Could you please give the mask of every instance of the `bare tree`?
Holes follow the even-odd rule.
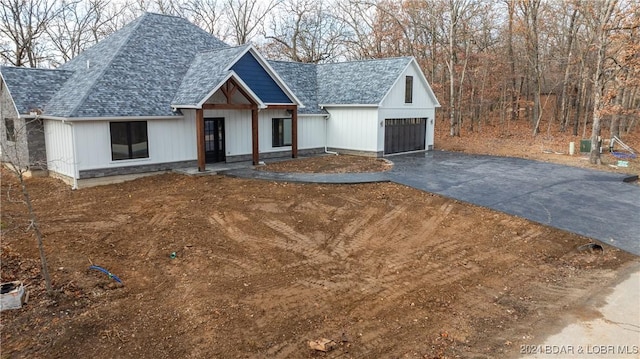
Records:
[[[533,87],[533,102],[532,121],[534,125],[533,133],[534,137],[538,132],[542,115],[541,110],[540,96],[541,92],[541,78],[540,59],[538,23],[538,13],[540,8],[541,0],[522,0],[519,2],[520,10],[522,11],[526,26],[526,38],[529,75],[529,79],[532,83]]]
[[[38,67],[44,60],[47,54],[42,37],[45,35],[47,27],[52,19],[58,14],[59,8],[55,0],[0,0],[0,34],[6,36],[10,41],[3,45],[1,54],[4,61],[14,66],[19,66]]]
[[[377,47],[374,44],[375,38],[372,34],[375,18],[375,12],[376,6],[368,1],[354,0],[342,0],[336,3],[337,10],[336,15],[344,25],[348,36],[344,40],[345,50],[349,59],[365,59],[375,57],[371,50]]]
[[[507,44],[509,63],[510,77],[509,82],[510,86],[511,104],[510,120],[514,121],[517,119],[519,106],[518,101],[519,95],[517,95],[517,83],[515,66],[516,68],[516,59],[514,50],[513,37],[514,32],[515,0],[505,0],[508,11],[508,21]]]
[[[617,0],[598,0],[592,2],[587,11],[593,16],[595,28],[596,38],[595,49],[597,53],[597,57],[595,65],[595,72],[593,80],[594,83],[593,102],[591,143],[590,162],[593,164],[601,164],[599,144],[602,112],[605,106],[605,101],[603,97],[605,89],[605,76],[604,72],[605,68],[606,53],[608,41],[607,37],[612,18],[617,4]]]
[[[33,230],[36,238],[41,264],[41,270],[44,281],[47,294],[52,295],[53,291],[44,246],[42,233],[39,226],[39,222],[36,214],[34,210],[26,179],[27,173],[39,166],[46,168],[46,163],[34,163],[39,161],[34,161],[29,155],[25,153],[28,139],[36,132],[42,131],[42,123],[40,118],[33,119],[12,119],[10,120],[4,119],[3,128],[0,133],[3,137],[0,141],[0,148],[2,155],[2,161],[11,172],[15,175],[19,182],[22,201],[27,208],[29,219],[29,224],[26,230]],[[6,121],[11,121],[12,126],[6,126]]]
[[[132,8],[140,12],[148,12],[146,11],[154,12],[166,15],[181,16],[185,16],[183,4],[180,0],[135,0]]]
[[[256,33],[262,27],[267,16],[282,0],[271,0],[267,3],[251,0],[226,0],[225,5],[225,13],[234,42],[239,45],[247,43]]]
[[[49,39],[59,54],[63,63],[68,61],[104,37],[102,27],[116,15],[107,15],[106,11],[109,3],[109,0],[92,0],[88,1],[76,0],[76,1],[64,4],[59,11],[59,15],[52,19],[46,27],[46,31]]]
[[[183,6],[190,19],[197,25],[209,33],[224,41],[227,35],[222,26],[223,12],[218,1],[216,0],[187,0]]]
[[[346,37],[343,23],[336,18],[322,1],[310,0],[288,0],[280,8],[280,16],[273,19],[270,25],[270,32],[264,37],[271,41],[266,47],[268,52],[274,57],[283,57],[298,62],[313,63],[328,62],[340,56],[343,42]]]
[[[460,136],[460,118],[457,113],[456,103],[458,96],[456,93],[456,82],[459,89],[463,84],[466,67],[466,62],[468,58],[468,43],[465,45],[463,67],[459,79],[457,74],[459,63],[459,34],[468,35],[466,28],[462,32],[461,30],[469,20],[474,13],[475,9],[474,3],[470,0],[448,0],[442,31],[447,42],[446,50],[447,54],[445,61],[449,76],[449,110],[450,136]]]
[[[566,39],[566,45],[563,56],[561,60],[561,66],[564,71],[562,90],[560,101],[561,101],[561,107],[559,113],[560,117],[561,131],[565,131],[568,122],[570,97],[569,95],[570,87],[570,77],[572,65],[574,42],[577,30],[577,26],[579,11],[579,3],[574,3],[572,7],[569,25],[564,35]]]

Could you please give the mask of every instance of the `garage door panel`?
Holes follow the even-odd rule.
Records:
[[[425,149],[426,129],[427,118],[403,118],[399,119],[385,119],[385,154],[398,153]]]

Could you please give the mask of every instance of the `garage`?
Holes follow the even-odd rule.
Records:
[[[384,153],[389,154],[398,153],[421,150],[425,149],[426,124],[428,119],[424,118],[402,118],[400,119],[385,119],[385,142]]]

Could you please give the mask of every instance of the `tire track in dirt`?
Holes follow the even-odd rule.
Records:
[[[261,295],[269,296],[270,300],[267,304],[261,298],[255,297],[246,298],[242,301],[268,311],[281,310],[295,311],[300,310],[310,303],[327,303],[331,301],[331,291],[340,287],[348,287],[348,285],[317,278],[307,278],[309,279],[298,280],[288,285],[287,291],[282,291],[282,283],[277,280],[261,285]],[[295,271],[299,268],[309,267],[318,269],[325,265],[331,267],[334,260],[327,252],[319,248],[320,243],[316,238],[297,232],[294,228],[283,222],[275,220],[269,220],[262,223],[276,233],[273,237],[262,239],[262,243],[299,255],[303,259],[284,267],[283,271]]]
[[[391,237],[395,231],[397,239],[407,232],[407,228],[405,227],[398,230],[400,220],[396,221],[407,209],[403,206],[397,206],[385,214],[381,219],[374,221],[374,215],[365,215],[366,221],[357,221],[353,229],[353,239],[349,240],[346,238],[340,241],[344,246],[344,252],[348,253],[350,258],[361,262],[368,263],[372,254],[378,249],[383,246],[392,244],[391,242],[383,239]]]
[[[208,216],[209,223],[219,230],[235,246],[246,248],[241,252],[245,255],[241,257],[235,257],[231,255],[226,255],[222,253],[211,254],[210,256],[219,260],[223,263],[231,263],[236,267],[242,269],[247,274],[253,275],[260,274],[263,270],[263,265],[258,257],[262,251],[261,243],[254,237],[236,225],[238,223],[243,223],[237,219],[245,219],[245,215],[238,213],[223,213],[214,212]],[[236,251],[229,251],[235,254]]]
[[[351,253],[348,247],[354,247],[355,243],[350,245],[347,242],[360,230],[367,227],[372,222],[372,218],[377,214],[377,209],[370,207],[365,209],[361,215],[354,220],[350,222],[342,229],[340,235],[336,239],[332,241],[332,250],[331,254],[336,256],[340,259],[346,259]]]
[[[369,289],[379,289],[373,293],[376,300],[370,300],[371,305],[361,309],[355,309],[354,315],[366,315],[370,317],[383,317],[387,314],[396,311],[397,306],[402,304],[402,298],[423,288],[438,286],[444,286],[474,276],[481,270],[479,266],[467,266],[463,264],[476,260],[466,249],[468,243],[459,241],[441,242],[434,236],[442,222],[448,218],[454,207],[453,201],[448,201],[442,205],[434,215],[422,223],[417,230],[411,231],[411,235],[402,234],[398,239],[389,242],[389,247],[395,250],[386,256],[387,262],[377,277],[370,277]],[[381,339],[391,335],[396,328],[392,326],[382,326],[378,323],[372,323],[363,328],[365,333],[360,339],[364,352],[380,352],[385,346],[385,342]],[[400,322],[414,322],[416,313],[409,312],[401,316]],[[416,255],[416,248],[422,246],[425,254]],[[443,262],[446,257],[448,262]]]
[[[277,220],[266,220],[261,223],[277,232],[273,239],[265,238],[264,241],[271,244],[276,247],[299,254],[305,257],[305,262],[316,264],[322,264],[330,262],[334,259],[319,247],[320,243],[317,239],[298,232],[298,231],[287,224]]]
[[[165,213],[161,212],[156,214],[149,220],[147,224],[150,226],[154,227],[161,226],[166,226],[171,225],[175,217],[175,213]]]
[[[334,250],[331,254],[343,253],[333,260],[345,260],[356,261],[358,270],[340,277],[334,277],[330,280],[324,279],[316,279],[295,283],[298,294],[279,299],[277,308],[297,311],[303,309],[308,301],[320,303],[320,311],[331,311],[331,306],[322,303],[331,303],[341,291],[350,291],[350,296],[356,297],[355,303],[368,303],[366,308],[356,305],[351,310],[351,315],[375,317],[380,312],[394,310],[398,303],[399,298],[421,286],[426,281],[443,279],[446,275],[440,270],[443,265],[436,263],[416,268],[417,257],[413,254],[415,245],[426,241],[425,234],[432,233],[440,222],[446,218],[451,211],[452,206],[444,206],[435,218],[424,223],[417,235],[410,235],[411,229],[393,224],[398,221],[398,216],[408,210],[399,205],[377,221],[373,219],[378,210],[368,210],[364,216],[349,223],[337,243],[344,244],[338,251]],[[375,322],[361,326],[362,335],[358,340],[358,345],[363,353],[380,351],[384,344],[384,339],[395,328]],[[282,351],[277,353],[293,353],[300,343],[291,343],[282,347]],[[379,268],[381,272],[376,275],[369,275],[371,268]],[[363,256],[351,257],[352,252],[362,252]],[[424,276],[422,280],[415,282],[416,274]],[[386,257],[385,261],[375,261],[371,258]],[[353,240],[349,241],[349,236],[353,236]],[[308,336],[313,337],[311,331]]]

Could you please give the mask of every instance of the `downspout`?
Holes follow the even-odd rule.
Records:
[[[73,172],[74,172],[72,189],[77,191],[78,187],[78,183],[79,173],[77,163],[77,151],[75,131],[75,127],[72,122],[70,122],[63,120],[62,123],[67,125],[71,127],[72,133],[72,142],[73,162],[72,160],[73,166]]]
[[[338,155],[338,153],[333,151],[329,151],[328,148],[327,141],[328,143],[328,136],[327,123],[331,117],[331,116],[329,113],[325,118],[325,144],[324,151],[327,155],[328,154]]]

